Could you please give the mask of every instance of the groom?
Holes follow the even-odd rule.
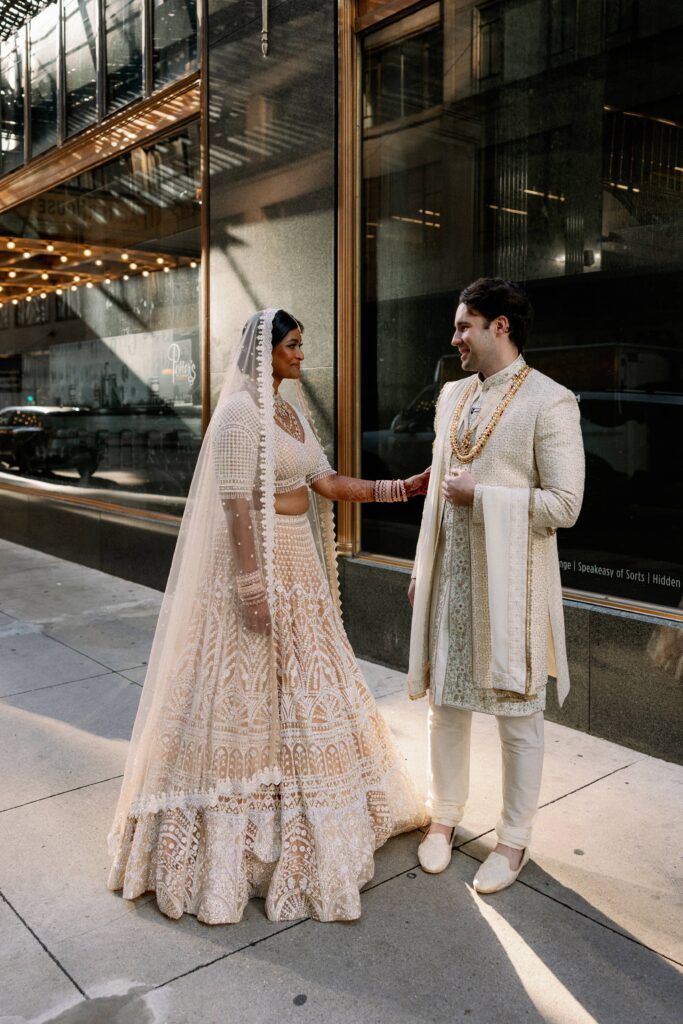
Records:
[[[532,825],[537,808],[543,761],[543,715],[548,674],[556,677],[560,705],[569,689],[556,529],[573,526],[580,511],[584,479],[584,458],[578,406],[574,394],[525,363],[523,351],[533,310],[522,288],[500,278],[476,280],[460,294],[452,342],[469,376],[445,385],[437,402],[433,463],[409,594],[413,610],[408,686],[413,699],[429,693],[429,806],[433,825],[417,851],[422,868],[431,874],[443,871],[450,861],[454,832],[463,816],[469,788],[470,735],[472,711],[495,715],[502,747],[503,807],[496,829],[497,845],[475,874],[474,888],[481,893],[495,892],[513,883],[528,859]]]

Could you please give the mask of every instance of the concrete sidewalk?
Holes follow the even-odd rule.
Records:
[[[139,1024],[304,1022],[397,1024],[466,1021],[473,1024],[549,1021],[555,1024],[649,1024],[679,1021],[683,1004],[680,865],[683,768],[548,722],[546,768],[532,857],[519,882],[498,896],[479,898],[470,887],[474,871],[491,846],[499,804],[499,757],[495,721],[481,715],[474,724],[471,800],[450,868],[441,876],[426,876],[417,867],[415,834],[392,839],[376,856],[376,874],[363,896],[363,919],[349,924],[270,924],[259,901],[252,901],[241,925],[208,927],[187,916],[175,923],[161,916],[151,895],[129,904],[105,888],[108,865],[105,845],[161,596],[158,592],[31,550],[0,541],[0,1021]],[[400,674],[364,661],[362,668],[419,784],[424,786],[426,701],[408,702]]]

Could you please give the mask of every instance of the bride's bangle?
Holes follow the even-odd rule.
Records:
[[[374,482],[373,489],[373,498],[375,502],[381,502],[385,503],[390,502],[407,501],[407,495],[404,481],[400,479],[396,480],[378,480]]]
[[[247,605],[254,605],[262,603],[266,598],[266,593],[260,571],[256,571],[249,573],[241,573],[237,575],[237,590],[238,596],[242,604]]]

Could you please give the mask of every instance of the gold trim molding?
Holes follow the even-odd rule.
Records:
[[[359,167],[359,105],[357,40],[354,31],[355,3],[339,0],[339,125],[337,283],[337,335],[339,339],[337,358],[337,464],[339,474],[357,476],[358,459],[357,455],[359,407],[357,344],[358,340],[358,192],[360,180]],[[357,512],[351,503],[340,503],[337,511],[338,550],[341,555],[352,555],[357,549],[359,533]]]
[[[140,145],[155,136],[200,115],[200,72],[197,71],[159,91],[147,99],[115,114],[35,159],[0,180],[0,212],[7,210],[104,162]]]
[[[562,587],[562,595],[564,600],[610,610],[644,615],[683,624],[683,611],[661,605],[641,603],[622,598],[612,597],[566,587]],[[353,560],[377,568],[388,568],[407,572],[411,572],[414,564],[412,560],[395,556],[377,555],[367,552],[361,552],[353,556]]]

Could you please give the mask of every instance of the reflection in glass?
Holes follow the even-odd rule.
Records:
[[[442,101],[443,58],[442,35],[440,25],[431,29],[376,49],[369,46],[364,71],[364,127],[368,129],[386,122],[398,120],[435,106]]]
[[[530,364],[573,390],[579,398],[587,463],[586,499],[578,525],[558,536],[564,585],[670,607],[679,605],[683,572],[679,539],[682,485],[670,455],[683,423],[683,350],[677,303],[683,254],[683,101],[678,70],[683,33],[682,8],[643,18],[637,47],[621,51],[606,42],[599,21],[575,34],[575,3],[551,4],[564,18],[560,35],[512,0],[480,5],[478,18],[447,18],[438,41],[426,12],[421,33],[412,15],[402,44],[399,25],[365,37],[363,64],[361,402],[363,476],[372,478],[410,475],[430,463],[434,404],[444,382],[462,377],[459,359],[450,345],[457,292],[481,274],[524,281],[536,310],[536,323],[525,354]],[[367,504],[361,510],[363,549],[412,559],[422,513],[417,502],[398,507]],[[443,83],[434,83],[435,69],[443,68]]]
[[[1,171],[5,173],[23,164],[24,112],[23,64],[24,29],[0,44],[0,149]]]
[[[0,474],[31,476],[67,490],[78,488],[107,501],[180,513],[201,441],[201,385],[199,331],[199,131],[195,123],[173,136],[135,150],[78,177],[0,216],[0,235],[25,240],[36,288],[29,303],[24,297],[16,307],[16,327],[0,335]],[[28,343],[38,323],[42,323],[39,345]],[[21,258],[21,242],[4,260]],[[28,278],[15,289],[33,287]]]
[[[58,40],[58,6],[55,2],[29,21],[29,48],[31,127],[31,152],[34,157],[57,143],[57,62]]]
[[[66,107],[66,135],[72,135],[93,123],[97,119],[96,85],[97,0],[63,0],[63,23],[65,58]]]
[[[107,113],[113,111],[142,96],[143,86],[142,25],[143,0],[105,0],[106,80]]]
[[[196,66],[197,56],[197,0],[154,0],[153,13],[153,45],[154,87],[159,87],[189,72]]]

